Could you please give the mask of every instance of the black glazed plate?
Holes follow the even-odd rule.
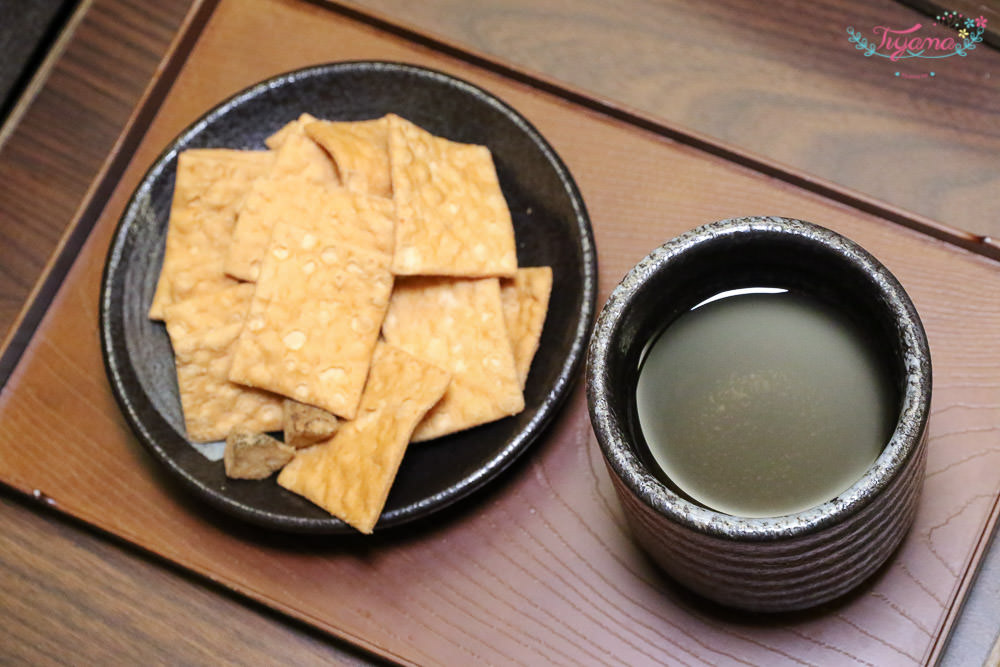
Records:
[[[597,272],[592,232],[582,198],[566,167],[541,135],[516,111],[480,88],[441,73],[409,65],[383,62],[345,62],[306,68],[265,80],[225,101],[186,129],[160,156],[135,191],[111,242],[102,283],[100,309],[102,351],[110,383],[124,414],[138,438],[169,471],[197,495],[217,508],[263,526],[300,532],[339,533],[351,531],[347,525],[302,498],[279,487],[273,479],[260,482],[226,479],[221,462],[210,462],[185,439],[171,346],[163,325],[146,318],[162,261],[177,155],[183,149],[205,147],[264,149],[264,139],[303,111],[330,120],[363,120],[396,112],[435,134],[457,141],[484,144],[491,149],[514,222],[520,266],[551,265],[555,276],[550,309],[525,392],[526,409],[519,415],[409,448],[375,530],[421,518],[462,498],[496,477],[538,437],[564,400],[580,367],[595,308]]]

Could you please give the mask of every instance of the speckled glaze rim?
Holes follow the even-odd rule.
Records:
[[[755,542],[798,537],[838,524],[870,504],[901,470],[922,441],[928,420],[931,392],[931,365],[928,341],[915,307],[897,279],[876,259],[856,243],[828,229],[802,220],[779,217],[747,217],[722,220],[695,228],[661,245],[635,266],[613,290],[599,316],[589,345],[586,375],[588,405],[595,434],[608,465],[637,498],[665,518],[706,535],[739,541]],[[633,305],[639,290],[692,250],[742,235],[759,232],[796,236],[835,252],[871,279],[896,324],[905,375],[897,428],[882,453],[858,482],[834,499],[798,513],[770,518],[750,518],[733,516],[699,506],[679,496],[648,471],[631,446],[625,416],[611,408],[608,397],[620,389],[606,370],[611,347],[618,344],[623,316]]]

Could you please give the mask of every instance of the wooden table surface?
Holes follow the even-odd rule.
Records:
[[[983,46],[964,59],[945,62],[934,80],[901,80],[877,62],[866,60],[847,43],[846,26],[904,25],[927,20],[913,10],[891,2],[772,3],[764,13],[757,3],[733,0],[712,4],[631,0],[611,6],[596,0],[476,3],[475,7],[452,0],[416,3],[369,0],[356,5],[441,38],[435,49],[458,43],[593,96],[638,117],[681,127],[720,141],[770,165],[785,165],[814,175],[820,184],[856,193],[913,222],[1000,237],[1000,94],[1000,53]],[[88,662],[125,658],[194,663],[295,661],[307,664],[361,659],[350,647],[232,596],[220,588],[50,511],[44,504],[5,490],[0,501],[0,588],[5,591],[0,632],[0,657],[34,663],[62,662],[69,656]],[[22,310],[35,291],[44,294],[65,268],[52,261],[61,246],[77,240],[64,234],[187,12],[190,0],[90,0],[82,3],[0,130],[0,338],[13,336],[20,318],[39,315]],[[0,447],[17,446],[6,439],[0,423]]]

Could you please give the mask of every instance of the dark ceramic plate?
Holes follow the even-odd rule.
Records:
[[[438,135],[462,142],[485,144],[491,149],[514,222],[520,266],[548,265],[554,268],[554,283],[550,309],[525,392],[526,410],[516,416],[408,449],[377,528],[384,528],[420,518],[459,500],[496,477],[539,436],[565,398],[578,371],[594,313],[597,274],[592,232],[581,196],[565,166],[541,135],[517,112],[482,89],[444,74],[404,64],[372,62],[348,62],[308,68],[279,76],[245,90],[207,113],[179,136],[150,169],[132,197],[112,241],[103,278],[100,311],[102,348],[111,385],[125,416],[141,442],[186,486],[217,508],[266,527],[313,533],[346,533],[349,527],[300,497],[281,488],[273,480],[251,482],[226,479],[221,462],[210,462],[185,439],[171,347],[163,325],[146,319],[161,264],[178,151],[195,147],[264,148],[264,138],[305,111],[326,119],[361,120],[396,112]]]

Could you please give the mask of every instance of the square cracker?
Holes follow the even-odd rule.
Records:
[[[247,323],[236,345],[230,380],[265,389],[326,410],[349,420],[355,416],[393,284],[388,254],[363,250],[342,244],[343,234],[325,218],[284,218],[276,224],[261,267]]]
[[[162,320],[167,307],[172,303],[234,285],[235,281],[225,274],[223,268],[237,213],[253,183],[272,167],[274,156],[266,151],[242,151],[223,149],[191,149],[181,153],[178,157],[172,206],[168,223],[164,260],[149,314],[150,319]]]
[[[384,197],[392,197],[388,141],[388,116],[373,120],[350,122],[316,121],[305,126],[306,133],[329,153],[335,162],[339,175],[345,187],[352,191]]]
[[[457,143],[438,137],[399,117],[391,116],[389,120],[389,138],[392,184],[398,219],[393,270],[397,275],[440,275],[473,277],[496,276],[513,276],[517,266],[514,232],[510,213],[500,188],[491,154],[485,146]]]
[[[375,351],[370,374],[362,399],[357,419],[346,423],[329,441],[302,451],[279,474],[278,483],[285,488],[302,495],[364,533],[371,533],[381,512],[414,428],[444,393],[448,384],[448,373],[380,341]]]
[[[460,279],[436,277],[403,278],[397,281],[383,326],[383,334],[387,342],[450,372],[452,380],[444,397],[428,414],[414,432],[414,441],[428,440],[518,413],[524,408],[523,395],[517,373],[511,344],[505,327],[498,279]]]
[[[275,219],[267,205],[276,188],[310,184],[338,185],[339,181],[333,163],[328,154],[305,134],[304,125],[315,120],[312,116],[305,115],[284,128],[276,135],[282,137],[275,152],[274,164],[265,177],[260,178],[254,183],[237,217],[224,265],[225,272],[240,280],[255,281],[259,273],[260,262],[274,226]]]
[[[228,380],[233,345],[243,327],[254,289],[252,285],[237,284],[169,306],[165,313],[166,327],[174,349],[180,395],[188,437],[195,442],[207,442],[224,439],[236,425],[260,432],[279,430],[282,424],[282,398],[271,393],[238,385]]]
[[[501,295],[505,323],[512,345],[518,376],[523,390],[533,358],[538,348],[546,317],[553,281],[552,268],[546,267],[519,268],[514,278],[501,279]]]

